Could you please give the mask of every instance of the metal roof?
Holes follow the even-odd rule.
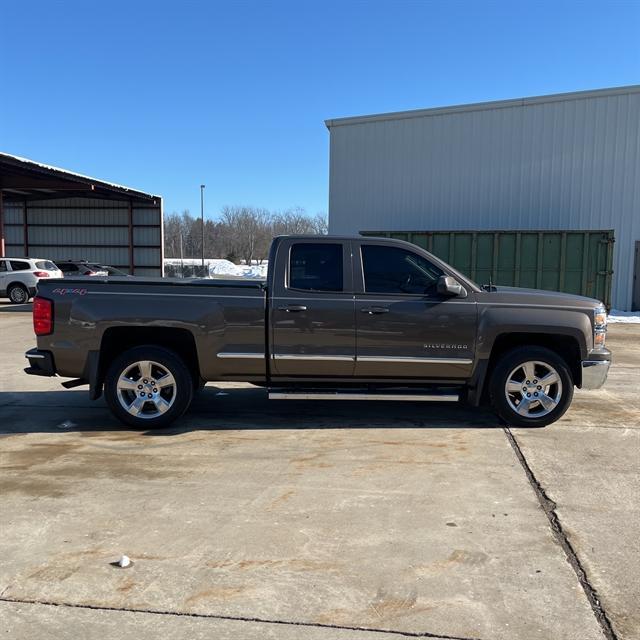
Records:
[[[49,165],[25,158],[6,153],[0,151],[0,189],[8,197],[16,197],[32,199],[52,198],[67,195],[112,198],[116,196],[131,198],[139,200],[155,202],[161,200],[160,196],[147,193],[134,189]]]
[[[633,93],[640,93],[640,85],[631,85],[627,86],[546,95],[477,103],[422,109],[349,117],[324,120],[328,129],[339,126],[359,124],[378,121],[407,119],[483,110],[506,108],[572,100],[577,100],[595,97],[619,95]]]

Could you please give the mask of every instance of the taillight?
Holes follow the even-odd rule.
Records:
[[[37,336],[42,336],[51,334],[53,330],[53,304],[50,300],[38,297],[35,297],[33,303],[33,321],[34,331]]]
[[[44,278],[49,277],[50,274],[48,272],[44,271],[35,271],[33,275],[39,278]]]
[[[84,274],[88,276],[92,276],[99,275],[96,272],[92,271],[88,271]]]

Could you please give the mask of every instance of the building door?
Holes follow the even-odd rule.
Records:
[[[356,282],[356,320],[357,326],[356,377],[376,377],[426,379],[433,378],[465,378],[471,374],[475,350],[477,315],[475,293],[471,292],[464,298],[443,296],[437,293],[437,282],[443,271],[424,256],[412,250],[372,243],[361,243],[362,282]]]

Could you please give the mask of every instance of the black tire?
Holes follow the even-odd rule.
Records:
[[[175,353],[165,348],[153,345],[145,345],[130,349],[114,359],[109,368],[105,378],[105,397],[108,405],[114,415],[124,424],[141,429],[153,429],[166,427],[178,418],[188,409],[193,397],[193,382],[192,375],[182,359]],[[150,363],[150,378],[143,378],[143,371],[136,363]],[[166,382],[166,387],[162,388],[163,371],[173,377],[173,384]],[[120,380],[132,383],[133,389],[123,389]],[[130,401],[131,410],[127,410],[124,405]],[[148,397],[153,399],[144,400],[144,392],[148,392]],[[165,407],[164,412],[160,414],[158,407]],[[127,372],[126,380],[120,376]],[[158,381],[152,379],[158,375]]]
[[[8,288],[7,295],[11,303],[16,304],[24,304],[28,302],[30,297],[28,289],[24,286],[20,284],[13,284]]]
[[[500,417],[510,426],[527,427],[543,427],[555,422],[566,412],[573,398],[574,385],[570,371],[565,360],[552,350],[543,347],[525,346],[513,349],[501,356],[491,376],[489,389],[492,405]],[[533,376],[526,376],[525,363],[534,363]],[[544,385],[545,378],[550,381],[558,378],[558,382],[551,382],[548,386]],[[540,394],[541,401],[537,399],[536,394]],[[513,391],[518,384],[523,386]],[[511,381],[509,391],[506,385]],[[529,364],[528,372],[532,371]],[[522,375],[522,381],[517,381]],[[521,412],[516,411],[520,406]]]

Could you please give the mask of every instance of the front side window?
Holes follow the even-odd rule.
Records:
[[[436,293],[438,279],[445,273],[422,256],[410,251],[396,247],[376,245],[363,245],[361,249],[366,293],[428,295]]]
[[[7,270],[6,262],[4,260],[0,260],[0,272],[6,272]]]
[[[28,262],[15,260],[10,260],[10,264],[13,271],[17,271],[28,270],[30,269],[30,266]]]
[[[289,284],[290,288],[314,291],[343,291],[343,250],[341,244],[318,243],[299,243],[292,246],[290,251]]]

